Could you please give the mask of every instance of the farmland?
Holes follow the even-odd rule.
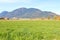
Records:
[[[35,21],[31,20],[23,20],[15,21],[7,20],[3,21],[5,20],[0,20],[0,40],[60,40],[60,21],[52,20],[33,20]]]

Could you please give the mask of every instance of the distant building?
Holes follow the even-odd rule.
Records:
[[[13,17],[12,20],[17,20],[17,18],[15,17]]]
[[[9,20],[9,18],[4,18],[5,20]]]

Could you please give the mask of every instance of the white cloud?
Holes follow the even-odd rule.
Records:
[[[33,0],[0,0],[0,3],[13,3],[22,2],[26,2],[24,3],[28,2],[31,2]]]
[[[54,12],[59,15],[60,15],[60,12]]]
[[[0,3],[12,3],[17,1],[15,0],[16,1],[13,0],[0,0]]]

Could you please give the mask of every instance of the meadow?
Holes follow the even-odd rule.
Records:
[[[52,20],[21,20],[17,21],[9,20],[0,20],[0,40],[60,40],[60,21]]]

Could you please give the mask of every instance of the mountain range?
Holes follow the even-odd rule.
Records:
[[[35,8],[19,8],[17,9],[16,9],[10,12],[6,11],[4,11],[1,13],[0,14],[0,18],[6,18],[4,17],[11,18],[15,17],[18,18],[45,18],[49,17],[52,18],[58,14],[48,11],[43,11],[39,9]]]

